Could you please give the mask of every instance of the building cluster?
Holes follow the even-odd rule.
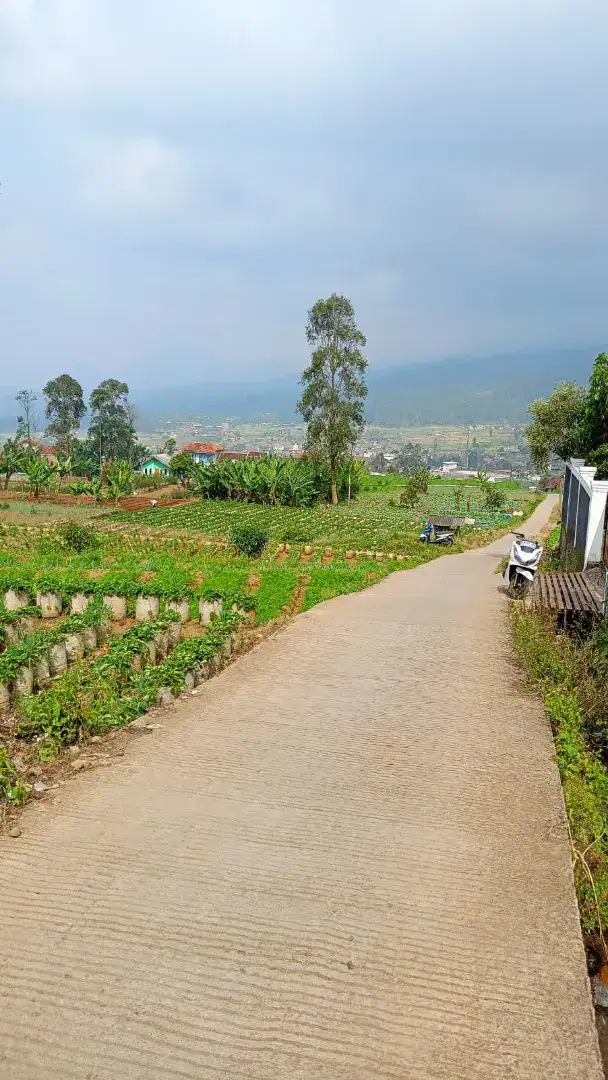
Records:
[[[186,454],[191,457],[194,463],[208,465],[217,461],[234,461],[248,459],[255,459],[263,456],[264,451],[258,450],[245,450],[241,451],[225,450],[220,444],[208,441],[190,442],[177,450],[176,454]],[[139,471],[144,475],[159,475],[164,476],[168,474],[173,455],[154,452],[142,464]]]

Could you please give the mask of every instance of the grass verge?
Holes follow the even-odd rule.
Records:
[[[551,724],[567,814],[576,888],[582,926],[589,943],[599,947],[607,960],[605,938],[608,926],[608,733],[608,635],[604,625],[586,642],[578,642],[565,636],[556,637],[552,627],[537,614],[519,609],[512,616],[516,655],[531,685],[540,692]]]

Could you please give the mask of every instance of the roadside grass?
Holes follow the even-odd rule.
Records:
[[[541,694],[552,729],[567,815],[575,882],[582,925],[590,943],[601,949],[604,959],[608,959],[605,937],[608,931],[608,632],[603,623],[587,641],[556,635],[553,626],[539,615],[518,607],[513,609],[512,620],[516,656],[531,687]]]

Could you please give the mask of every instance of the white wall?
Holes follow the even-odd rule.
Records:
[[[597,468],[585,465],[583,459],[570,459],[568,465],[573,475],[588,494],[590,501],[589,514],[587,524],[587,532],[583,547],[582,538],[577,537],[576,546],[583,551],[583,568],[601,563],[603,559],[603,547],[605,518],[608,493],[608,481],[595,480]],[[575,516],[577,508],[573,506],[572,510]]]

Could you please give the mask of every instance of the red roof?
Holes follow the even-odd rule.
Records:
[[[187,452],[209,454],[221,452],[223,448],[218,444],[209,442],[194,442],[183,446],[179,452]]]
[[[58,452],[55,447],[43,444],[35,439],[22,439],[18,444],[19,447],[23,447],[28,446],[33,449],[37,450],[44,455],[54,455]]]

